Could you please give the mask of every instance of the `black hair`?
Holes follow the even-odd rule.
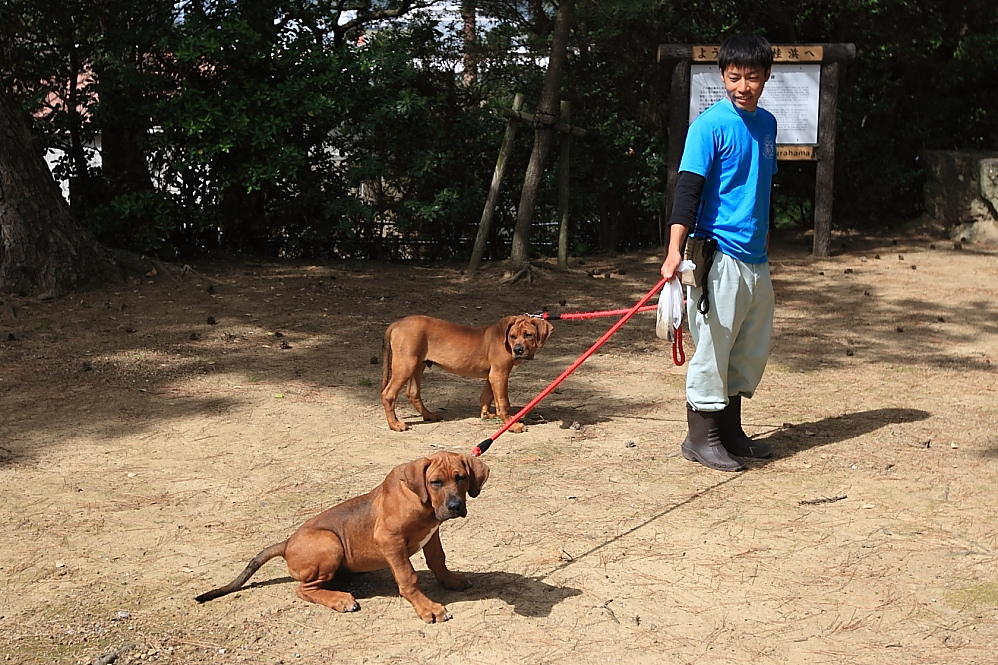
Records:
[[[760,67],[766,71],[771,70],[773,61],[772,47],[768,40],[760,35],[742,33],[730,36],[723,41],[718,53],[718,68],[723,72],[731,65],[744,68]]]

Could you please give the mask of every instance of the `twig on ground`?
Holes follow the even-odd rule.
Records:
[[[847,498],[847,495],[840,495],[842,496],[828,497],[824,497],[812,499],[803,500],[799,501],[799,505],[814,505],[827,503],[831,503],[843,500]]]
[[[93,661],[93,665],[109,665],[117,660],[120,655],[136,646],[134,643],[127,643],[119,648],[102,655],[95,657]]]

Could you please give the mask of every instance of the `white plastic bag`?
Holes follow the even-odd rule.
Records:
[[[664,286],[660,294],[658,303],[656,325],[656,337],[672,342],[675,337],[675,331],[681,327],[684,313],[683,289],[680,281],[679,274],[694,269],[695,265],[690,260],[683,260],[678,267],[675,275]]]

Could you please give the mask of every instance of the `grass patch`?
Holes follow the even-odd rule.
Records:
[[[978,612],[985,609],[998,608],[998,583],[983,583],[948,592],[945,600],[947,604],[955,609],[966,612]]]

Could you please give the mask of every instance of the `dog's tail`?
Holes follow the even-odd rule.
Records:
[[[265,549],[255,556],[237,578],[225,586],[204,593],[194,598],[199,604],[234,592],[241,588],[254,573],[267,562],[276,557],[284,557],[286,541],[282,541]]]
[[[391,341],[391,337],[395,324],[393,323],[386,329],[383,340],[382,359],[382,363],[383,367],[381,389],[384,390],[388,383],[391,373],[392,354]]]

